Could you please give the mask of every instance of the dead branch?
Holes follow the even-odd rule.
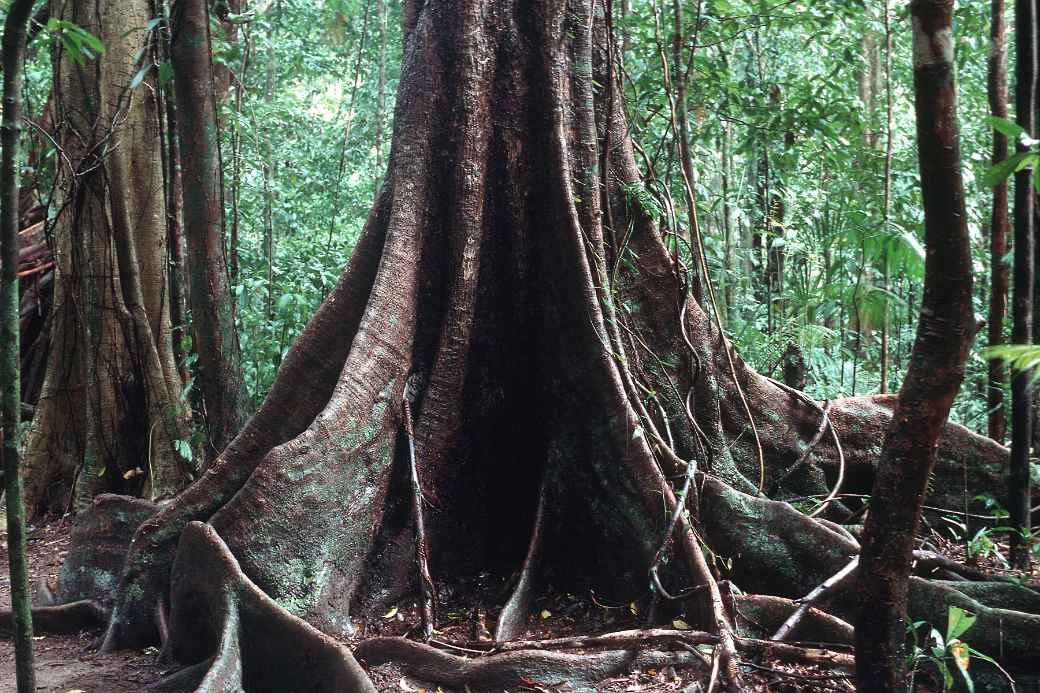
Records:
[[[811,607],[849,585],[858,566],[859,560],[858,556],[852,559],[848,564],[817,587],[802,599],[798,600],[800,604],[798,608],[781,626],[772,637],[772,641],[782,641],[788,637]]]

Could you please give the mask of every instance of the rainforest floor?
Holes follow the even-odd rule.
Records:
[[[49,693],[138,693],[172,670],[158,662],[158,648],[99,654],[96,649],[100,629],[67,635],[36,635],[37,690]],[[644,626],[637,604],[608,604],[594,595],[573,595],[549,591],[535,606],[524,640],[594,634]],[[534,684],[516,690],[543,693],[562,693],[581,690],[610,693],[661,692],[703,693],[708,687],[708,675],[701,669],[672,670],[634,670],[627,675],[600,681],[594,689],[576,689],[565,684],[549,687]],[[755,691],[797,692],[854,691],[851,678],[817,667],[776,662],[759,662],[760,669],[746,669],[748,685]],[[35,591],[43,581],[55,582],[68,548],[71,518],[67,517],[31,527],[28,545],[31,582]],[[493,628],[495,613],[474,605],[473,596],[459,594],[455,600],[466,606],[453,609],[441,606],[436,642],[469,642],[481,638],[487,628]],[[418,607],[410,602],[390,609],[381,617],[359,623],[359,637],[411,634],[420,620]],[[406,676],[391,663],[368,670],[379,690],[409,693],[468,693],[440,687]],[[14,690],[14,654],[10,639],[0,639],[0,690]],[[10,607],[10,585],[7,573],[7,531],[0,526],[0,609]],[[996,573],[1008,574],[993,555],[980,560],[981,566]],[[956,543],[950,541],[941,547],[949,555],[963,561]],[[495,586],[482,585],[472,593],[495,593]],[[917,691],[933,691],[927,681],[918,681]],[[1025,577],[1027,584],[1036,582],[1036,573]],[[680,620],[672,626],[684,627]]]

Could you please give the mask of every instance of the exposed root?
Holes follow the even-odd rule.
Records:
[[[780,628],[797,613],[801,605],[796,601],[782,597],[766,595],[741,595],[733,597],[733,602],[737,615],[736,620],[740,633],[749,635],[769,637]],[[853,628],[849,623],[817,608],[809,607],[799,619],[792,633],[800,640],[806,641],[842,644],[851,643],[853,638]]]
[[[671,667],[679,668],[704,667],[700,657],[690,652],[639,651],[624,649],[614,649],[596,653],[572,654],[554,651],[522,650],[476,658],[466,658],[446,653],[431,646],[399,638],[374,638],[361,642],[354,655],[370,667],[392,662],[412,676],[440,684],[462,688],[468,686],[479,689],[498,689],[534,684],[552,686],[566,683],[575,686],[590,686],[601,680],[637,669]]]
[[[488,656],[469,658],[456,656],[423,644],[401,638],[375,638],[361,642],[354,654],[369,666],[393,662],[415,677],[437,683],[460,687],[468,686],[499,689],[520,684],[556,685],[565,683],[573,686],[592,685],[604,678],[636,669],[669,665],[676,667],[698,666],[706,672],[710,666],[697,648],[706,645],[719,645],[720,639],[717,635],[701,631],[682,631],[667,629],[643,629],[613,632],[600,635],[502,643],[474,642],[456,649],[472,651],[488,650]],[[744,655],[772,661],[814,665],[850,671],[854,666],[854,658],[850,654],[813,647],[805,647],[750,638],[735,638],[734,644]],[[680,648],[684,652],[660,651],[660,647]],[[582,654],[565,654],[559,650],[582,650]]]
[[[175,672],[148,686],[148,691],[158,691],[172,693],[182,693],[186,691],[195,691],[199,686],[208,673],[212,660],[207,660],[197,664],[184,667]]]
[[[348,649],[279,606],[243,574],[237,561],[211,526],[195,522],[187,525],[182,535],[172,576],[170,634],[163,656],[190,665],[208,661],[205,674],[196,690],[200,693],[247,689],[259,684],[268,689],[375,693],[375,689]]]
[[[543,527],[545,521],[547,490],[547,483],[544,477],[541,485],[533,529],[528,549],[517,584],[499,616],[495,627],[494,640],[498,642],[513,640],[523,632],[526,624],[538,571],[541,551]]]
[[[54,606],[33,607],[32,612],[33,630],[38,633],[66,634],[99,627],[107,622],[110,612],[95,600],[81,600],[75,602]],[[8,610],[0,610],[0,634],[9,635],[12,629],[12,612]]]

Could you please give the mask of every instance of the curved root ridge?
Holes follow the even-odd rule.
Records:
[[[362,641],[354,654],[369,666],[393,662],[409,675],[446,686],[490,688],[511,687],[532,683],[547,686],[565,684],[590,686],[606,678],[636,669],[651,668],[705,666],[702,657],[690,652],[679,652],[616,650],[585,654],[530,650],[509,652],[471,659],[453,655],[424,644],[400,638],[381,637]]]
[[[206,662],[205,673],[196,689],[198,693],[252,689],[321,691],[331,693],[375,693],[376,689],[347,648],[281,607],[249,580],[212,526],[192,521],[182,534],[172,575],[171,594],[170,634],[163,655],[191,666]],[[173,675],[188,678],[199,673],[199,668],[190,672]]]

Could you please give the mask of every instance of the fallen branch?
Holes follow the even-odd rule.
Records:
[[[930,550],[915,550],[913,554],[914,568],[922,570],[943,570],[948,571],[967,580],[975,582],[1006,582],[1010,584],[1020,584],[1015,580],[1006,576],[991,574],[979,569],[964,565],[936,551]]]
[[[811,607],[849,585],[858,566],[859,560],[858,556],[852,559],[848,564],[817,587],[799,601],[799,607],[781,626],[772,637],[772,641],[783,641],[790,635]]]

